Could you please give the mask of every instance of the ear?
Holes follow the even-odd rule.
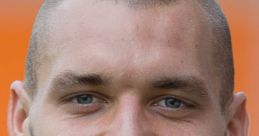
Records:
[[[11,90],[9,108],[9,114],[8,112],[9,118],[9,132],[10,136],[22,136],[26,133],[25,132],[24,128],[26,120],[28,116],[29,109],[31,101],[29,95],[28,97],[28,93],[24,90],[24,87],[23,82],[19,81],[14,81],[11,86]]]
[[[227,136],[247,136],[248,134],[248,123],[249,125],[248,117],[246,109],[246,95],[245,97],[244,93],[238,93],[236,94],[235,94],[232,102],[228,110],[227,118],[228,124],[228,132]]]

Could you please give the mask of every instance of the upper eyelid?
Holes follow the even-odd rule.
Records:
[[[183,106],[189,106],[191,105],[181,100],[177,99],[175,99],[181,101],[182,103],[183,104],[185,105]],[[156,103],[157,105],[155,106],[157,106],[159,102],[164,101],[166,100],[164,99],[161,100]]]
[[[69,98],[68,97],[68,101],[76,102],[74,101],[78,96],[82,96],[80,95],[75,95],[77,96],[73,96]],[[91,103],[95,103],[96,101],[103,100],[92,95],[89,96],[93,96],[93,102]]]
[[[150,105],[154,105],[162,100],[166,99],[167,98],[173,98],[178,100],[182,102],[186,105],[194,105],[192,106],[197,105],[198,105],[198,104],[190,100],[188,100],[185,98],[180,97],[176,96],[168,95],[163,95],[161,96],[160,96],[156,98],[155,97],[155,101],[154,99],[150,104]]]
[[[82,91],[75,93],[71,93],[64,96],[59,99],[59,101],[63,102],[70,101],[77,96],[84,95],[90,95],[94,97],[102,100],[106,100],[103,95],[99,94],[95,92],[87,91],[88,92],[84,91]]]

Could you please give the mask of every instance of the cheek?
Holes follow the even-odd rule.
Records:
[[[152,124],[151,124],[155,130],[155,132],[158,132],[158,136],[172,136],[170,135],[174,134],[177,136],[225,136],[226,130],[226,124],[222,115],[210,112],[205,112],[201,115],[199,115],[194,118],[187,119],[181,120],[170,120],[158,118],[152,118],[154,119]]]
[[[27,135],[30,136],[93,136],[99,136],[103,135],[106,127],[102,127],[104,126],[101,122],[99,123],[93,123],[93,121],[88,121],[85,117],[75,118],[69,118],[63,117],[61,113],[59,117],[54,114],[50,115],[51,114],[46,114],[47,116],[36,117],[39,118],[33,122],[32,125],[32,131],[28,131],[34,133],[34,135]],[[106,126],[108,126],[107,123]]]
[[[124,128],[117,128],[111,127],[112,122],[110,123],[105,123],[105,121],[97,121],[95,122],[89,121],[83,117],[74,119],[65,119],[63,120],[59,118],[55,117],[57,119],[46,119],[38,120],[38,123],[34,123],[33,130],[35,136],[81,136],[85,135],[88,136],[95,135],[93,136],[111,135],[115,135],[119,133],[123,133],[124,132],[117,132]],[[148,119],[145,129],[149,129],[152,134],[158,136],[168,136],[173,134],[177,136],[224,136],[225,129],[220,121],[207,118],[202,120],[180,121],[173,121],[154,117]]]
[[[34,107],[45,107],[43,108],[38,108],[37,112],[32,112],[32,119],[31,123],[32,129],[31,129],[35,136],[92,136],[90,135],[97,136],[108,135],[117,136],[118,133],[123,133],[122,130],[129,131],[122,127],[126,127],[129,129],[139,129],[135,127],[122,126],[119,124],[123,124],[120,119],[118,122],[118,117],[128,117],[126,116],[118,116],[121,115],[126,115],[126,113],[130,113],[129,110],[124,110],[125,112],[119,112],[120,114],[113,115],[114,112],[109,112],[106,114],[99,114],[95,116],[80,116],[74,117],[68,116],[63,112],[56,107],[50,106],[53,104],[48,104],[44,105],[37,105]],[[175,120],[162,117],[156,114],[149,114],[151,113],[144,114],[138,113],[138,116],[133,117],[143,117],[145,120],[139,122],[137,121],[134,125],[143,127],[143,128],[140,132],[144,130],[152,135],[159,136],[169,136],[173,135],[180,136],[223,136],[226,129],[223,118],[218,112],[211,110],[207,110],[199,114],[191,117],[187,119],[181,119]],[[29,123],[25,123],[28,130]],[[135,123],[128,120],[123,121],[130,121],[127,123]]]
[[[166,136],[172,134],[176,134],[178,136],[224,136],[224,132],[220,130],[223,130],[221,129],[217,129],[217,130],[209,128],[210,127],[204,126],[198,126],[190,127],[186,126],[181,128],[177,127],[176,127],[172,129],[171,127],[166,129],[166,130],[163,131],[165,132],[161,132],[161,136]],[[176,128],[178,129],[175,129]]]
[[[220,127],[220,125],[214,124],[213,123],[207,124],[201,124],[186,122],[182,122],[180,123],[173,123],[161,125],[162,124],[155,123],[157,124],[155,128],[158,133],[159,136],[168,136],[173,134],[177,136],[224,136],[224,128]]]

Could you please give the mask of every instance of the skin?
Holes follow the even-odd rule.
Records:
[[[97,2],[79,0],[64,2],[52,11],[49,16],[47,32],[53,36],[45,38],[47,50],[46,55],[48,59],[43,60],[41,66],[38,70],[39,77],[37,94],[32,99],[24,89],[22,81],[16,81],[11,85],[12,91],[9,118],[10,136],[174,136],[247,136],[247,116],[245,108],[245,96],[241,93],[235,94],[226,111],[222,111],[219,99],[220,80],[215,72],[212,53],[212,45],[213,37],[211,27],[204,15],[204,11],[196,1],[182,1],[167,7],[151,7],[143,9],[134,9],[118,4],[106,2]],[[176,101],[179,105],[175,107],[168,106],[165,102],[169,98]],[[92,98],[91,102],[84,104],[80,103],[80,98]]]

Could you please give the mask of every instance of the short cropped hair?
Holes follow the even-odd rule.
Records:
[[[219,71],[221,80],[221,89],[220,96],[221,100],[220,102],[223,106],[227,104],[232,97],[234,88],[234,71],[232,50],[231,43],[231,39],[229,27],[227,21],[218,4],[213,0],[196,0],[199,2],[206,12],[207,17],[209,21],[212,25],[213,33],[216,40],[213,44],[213,55],[215,62],[216,69]],[[46,49],[40,38],[44,36],[43,33],[48,33],[43,31],[46,26],[49,9],[53,8],[57,5],[62,2],[62,0],[58,1],[54,0],[46,0],[41,8],[36,20],[31,37],[28,52],[26,63],[25,87],[30,93],[33,97],[33,95],[37,89],[38,79],[37,75],[38,75],[37,71],[41,65],[41,61],[46,57],[45,53]],[[178,0],[123,0],[128,3],[129,7],[139,7],[154,6],[158,5],[162,6],[169,5],[173,2],[180,1]],[[118,2],[118,0],[114,0],[114,2]]]

